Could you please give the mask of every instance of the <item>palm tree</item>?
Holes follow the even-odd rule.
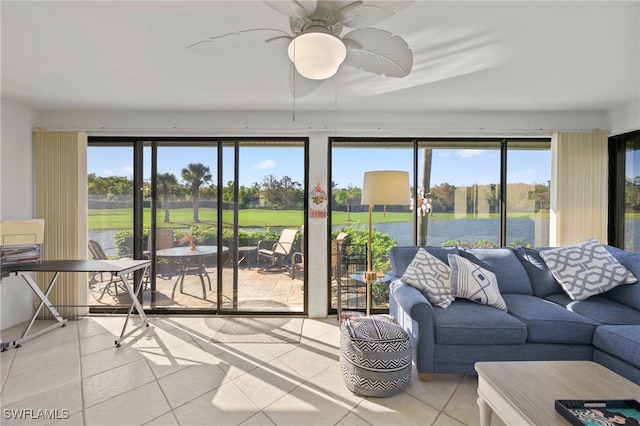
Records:
[[[171,173],[159,173],[157,176],[157,187],[160,194],[162,200],[162,204],[164,211],[164,223],[170,223],[170,214],[169,203],[171,195],[175,191],[175,187],[178,183],[177,179],[175,175]]]
[[[186,168],[183,168],[181,172],[182,178],[188,185],[190,187],[193,200],[193,219],[195,223],[200,222],[198,213],[199,205],[199,197],[200,187],[207,182],[211,181],[212,177],[209,167],[201,163],[189,163]]]
[[[418,193],[422,192],[425,197],[430,191],[430,183],[433,153],[431,149],[424,148],[423,153],[422,176],[421,189]],[[427,235],[429,214],[424,215],[418,215],[417,219],[418,237],[418,245],[427,245]],[[416,205],[416,209],[420,207]]]
[[[336,192],[335,197],[337,203],[342,205],[346,205],[347,209],[347,220],[350,221],[351,205],[351,201],[361,195],[361,192],[359,188],[355,188],[350,185],[347,189],[341,189]]]

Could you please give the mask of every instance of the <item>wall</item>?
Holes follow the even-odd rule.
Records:
[[[34,213],[33,192],[33,167],[32,128],[37,124],[40,114],[20,105],[2,100],[0,107],[0,121],[1,125],[0,148],[0,220],[33,218]],[[30,319],[33,313],[33,305],[34,295],[21,277],[9,277],[0,280],[0,330]]]
[[[619,104],[610,111],[610,131],[611,135],[616,135],[625,133],[636,130],[640,130],[640,99],[636,99],[635,101]]]

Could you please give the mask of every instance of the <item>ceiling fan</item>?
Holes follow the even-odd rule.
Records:
[[[370,27],[392,16],[409,5],[415,0],[363,1],[345,0],[264,0],[265,4],[288,17],[292,34],[276,29],[250,29],[212,37],[186,47],[192,53],[217,57],[224,49],[238,49],[245,45],[258,45],[286,49],[291,62],[290,87],[295,98],[304,96],[314,90],[326,79],[334,75],[342,63],[364,71],[391,77],[405,77],[410,73],[413,63],[413,54],[405,40],[386,31]],[[343,27],[356,28],[342,36]]]

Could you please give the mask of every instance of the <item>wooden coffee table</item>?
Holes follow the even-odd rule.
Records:
[[[474,365],[478,375],[478,404],[480,408],[480,420],[482,426],[489,426],[494,412],[508,425],[566,425],[570,424],[554,408],[555,399],[640,399],[640,387],[599,364],[589,361],[524,361],[522,362],[479,362]]]

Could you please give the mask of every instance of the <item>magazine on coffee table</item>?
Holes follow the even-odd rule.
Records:
[[[566,419],[573,425],[580,426],[607,426],[628,425],[640,426],[640,403],[635,400],[555,400],[555,409]]]

